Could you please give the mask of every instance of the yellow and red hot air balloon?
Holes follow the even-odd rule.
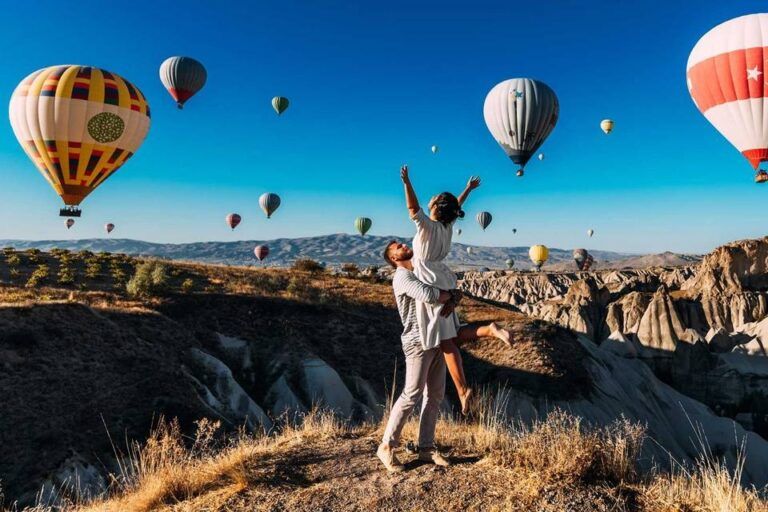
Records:
[[[732,145],[736,147],[757,172],[761,162],[768,160],[768,124],[764,123],[768,116],[768,86],[766,82],[766,60],[768,56],[768,14],[762,13],[734,18],[715,27],[701,37],[692,50],[688,60],[686,73],[688,89],[695,104],[705,117]],[[759,170],[754,181],[761,182],[768,181],[768,173]]]
[[[118,75],[95,67],[72,65],[63,65],[41,69],[26,77],[16,88],[11,98],[9,109],[9,118],[15,135],[24,150],[66,205],[59,213],[63,216],[80,216],[79,204],[132,156],[143,142],[150,128],[150,112],[148,103],[139,89]]]

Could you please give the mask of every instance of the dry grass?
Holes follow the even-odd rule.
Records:
[[[440,445],[451,447],[453,457],[469,459],[439,475],[422,467],[409,468],[393,488],[372,453],[384,425],[345,426],[330,414],[313,410],[299,426],[288,426],[271,437],[242,435],[222,441],[217,434],[218,424],[201,421],[194,439],[185,439],[175,423],[162,423],[143,446],[134,446],[119,475],[114,478],[110,497],[86,504],[72,503],[63,510],[82,512],[145,512],[157,510],[338,510],[348,508],[400,510],[404,509],[449,510],[462,502],[467,510],[637,510],[651,512],[751,512],[768,510],[756,491],[742,488],[738,483],[740,475],[711,460],[702,460],[694,469],[640,476],[634,469],[645,434],[639,426],[621,420],[606,428],[590,428],[574,417],[558,411],[531,426],[511,425],[502,420],[499,405],[486,398],[472,422],[442,418],[437,430]],[[406,439],[416,437],[417,421],[410,421],[403,434]],[[293,473],[312,476],[291,483]],[[52,512],[43,506],[28,512]],[[424,497],[424,487],[432,490]]]

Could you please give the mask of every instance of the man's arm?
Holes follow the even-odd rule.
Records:
[[[480,185],[480,178],[476,176],[471,176],[465,188],[458,198],[458,202],[461,207],[466,200],[472,190],[477,189]]]
[[[433,304],[444,304],[450,300],[452,296],[450,292],[441,290],[435,287],[427,285],[421,281],[411,272],[407,272],[396,276],[395,286],[397,294],[404,294],[418,301]]]

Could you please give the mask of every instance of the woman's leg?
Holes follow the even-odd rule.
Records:
[[[507,330],[499,327],[494,321],[487,325],[470,325],[462,326],[459,330],[457,340],[459,342],[468,342],[477,340],[478,338],[487,337],[494,337],[502,341],[511,348],[511,341],[510,332]]]
[[[467,383],[463,367],[463,362],[455,338],[450,339],[441,341],[441,348],[449,372],[456,388],[461,404],[462,410],[462,414],[467,415],[469,411],[469,401],[473,392]]]

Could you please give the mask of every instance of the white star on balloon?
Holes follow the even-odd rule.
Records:
[[[759,76],[763,74],[760,70],[759,72],[758,66],[755,66],[755,67],[751,69],[747,69],[748,80],[753,80],[757,81],[759,78]]]

